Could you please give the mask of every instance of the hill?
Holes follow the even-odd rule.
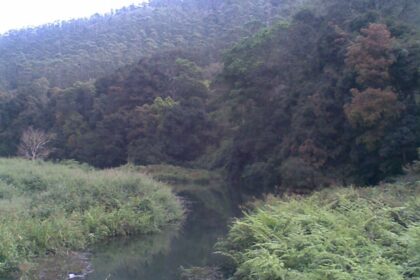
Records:
[[[74,49],[77,57],[59,65],[73,70],[76,76],[53,73],[59,77],[68,79],[66,88],[57,88],[55,80],[36,68],[28,67],[31,78],[3,75],[6,81],[19,80],[22,84],[0,94],[0,156],[16,156],[22,133],[32,127],[53,135],[50,157],[54,159],[74,159],[100,167],[111,167],[131,162],[137,164],[171,164],[225,170],[232,185],[240,187],[239,191],[257,194],[267,192],[306,192],[329,185],[374,184],[388,177],[402,172],[403,167],[418,157],[416,150],[420,145],[420,62],[419,23],[416,14],[420,6],[419,1],[321,0],[297,7],[286,1],[154,1],[143,7],[135,7],[96,19],[110,28],[103,37],[98,33],[90,33],[94,18],[78,22],[89,31],[79,39],[71,40],[66,46]],[[111,53],[120,51],[112,34],[127,35],[126,21],[147,15],[151,25],[133,26],[137,33],[149,26],[152,33],[146,37],[162,47],[147,48],[138,61],[113,70],[109,69],[91,76],[75,69],[73,62],[80,60],[96,68],[95,51],[89,51],[87,57],[78,56],[81,42],[103,39],[109,46],[103,61],[113,60],[116,67],[139,58],[128,54],[120,64]],[[54,55],[60,54],[57,49],[45,50],[47,44],[22,40],[27,58],[36,50],[45,63]],[[62,28],[51,26],[45,34],[32,37],[41,42]],[[108,26],[104,22],[120,16],[122,21]],[[124,38],[117,38],[123,48],[130,46]],[[21,49],[8,45],[4,53]],[[91,77],[98,79],[73,83]],[[77,26],[70,22],[63,27]],[[0,40],[11,38],[9,34]]]
[[[241,0],[229,1],[214,0],[210,1],[191,0],[187,1],[172,1],[152,0],[149,4],[127,7],[105,15],[95,15],[90,18],[53,23],[34,28],[11,31],[0,37],[0,89],[14,89],[27,85],[32,81],[43,77],[47,79],[51,87],[67,87],[78,81],[85,81],[98,78],[111,73],[120,67],[138,61],[141,57],[145,57],[161,51],[173,49],[186,49],[199,55],[201,60],[207,63],[217,61],[222,51],[243,37],[251,34],[263,26],[267,26],[279,18],[289,17],[300,1]]]

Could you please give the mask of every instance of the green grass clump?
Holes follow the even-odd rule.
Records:
[[[181,220],[183,213],[182,206],[167,186],[144,175],[124,170],[107,170],[97,171],[75,164],[61,165],[43,162],[32,162],[19,159],[0,159],[0,277],[15,272],[34,257],[66,250],[82,249],[94,243],[114,236],[155,233],[165,226]]]
[[[292,197],[285,199],[271,198],[266,203],[233,224],[227,238],[218,244],[219,251],[226,256],[232,272],[232,279],[252,280],[385,280],[420,279],[420,182],[400,186],[392,185],[362,189],[345,188],[325,190],[304,198]]]
[[[185,168],[177,166],[162,164],[158,165],[138,166],[137,167],[128,165],[126,168],[134,168],[142,172],[150,175],[157,180],[169,183],[172,185],[183,185],[208,186],[215,182],[219,183],[220,177],[214,172],[202,169],[197,169]]]

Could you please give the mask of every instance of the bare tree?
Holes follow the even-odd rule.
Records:
[[[48,146],[49,142],[53,139],[52,135],[40,130],[29,127],[22,133],[21,140],[20,144],[18,148],[18,153],[19,155],[28,159],[34,160],[47,157],[51,151]]]

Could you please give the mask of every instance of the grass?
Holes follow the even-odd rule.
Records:
[[[328,189],[314,194],[308,197],[268,198],[264,203],[260,202],[257,208],[243,218],[236,221],[231,228],[227,238],[218,244],[218,250],[226,257],[225,268],[234,280],[357,280],[387,280],[420,279],[420,181],[409,183],[403,183],[363,189],[347,188]]]
[[[215,217],[222,220],[228,219],[233,215],[234,207],[234,203],[229,194],[229,189],[222,174],[217,171],[212,171],[194,168],[188,168],[164,164],[156,165],[141,166],[127,165],[122,167],[123,170],[127,170],[144,173],[159,181],[170,185],[171,189],[186,200],[186,206],[190,217],[195,216],[201,219],[206,216],[209,218],[209,225],[213,224],[210,221]]]
[[[138,167],[131,166],[131,168],[137,168],[137,170],[143,173],[148,174],[158,181],[166,182],[172,186],[181,190],[188,189],[188,186],[195,188],[202,186],[207,187],[217,185],[215,186],[220,186],[221,176],[215,172],[202,169],[197,169],[185,168],[177,166],[161,164],[159,165],[137,166]]]
[[[86,166],[70,163],[61,165],[43,162],[34,162],[18,159],[0,159],[0,277],[15,273],[24,274],[28,269],[30,261],[35,257],[70,250],[79,250],[98,242],[116,236],[155,233],[167,225],[180,221],[183,215],[182,206],[167,186],[154,180],[147,176],[126,170],[108,170],[96,171]]]

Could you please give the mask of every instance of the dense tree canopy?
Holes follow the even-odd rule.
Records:
[[[225,1],[220,0],[204,1],[199,0],[179,1],[152,0],[149,4],[127,7],[102,16],[95,15],[87,19],[78,19],[62,22],[57,22],[34,28],[12,31],[0,37],[0,88],[12,89],[26,85],[35,79],[46,77],[52,86],[68,87],[77,81],[83,81],[104,76],[127,64],[134,63],[142,57],[149,56],[162,50],[185,49],[196,52],[200,52],[201,60],[206,62],[218,60],[222,50],[230,46],[242,37],[250,35],[262,26],[269,25],[277,19],[288,17],[299,3],[304,1],[241,0]]]
[[[385,13],[382,4],[374,5],[373,1],[362,1],[365,5],[356,10],[355,1],[329,1],[334,4],[324,11],[304,10],[298,13],[290,24],[282,24],[263,31],[237,45],[225,57],[224,81],[231,92],[226,96],[232,114],[234,134],[232,147],[227,165],[233,180],[246,188],[262,188],[267,191],[281,185],[282,189],[305,190],[333,183],[359,182],[363,184],[376,182],[391,174],[399,173],[402,166],[416,157],[416,148],[419,144],[419,105],[415,101],[419,93],[419,43],[411,38],[417,38],[417,27]],[[338,22],[337,5],[342,13]],[[416,58],[407,63],[407,57]],[[347,15],[343,11],[353,11]]]

